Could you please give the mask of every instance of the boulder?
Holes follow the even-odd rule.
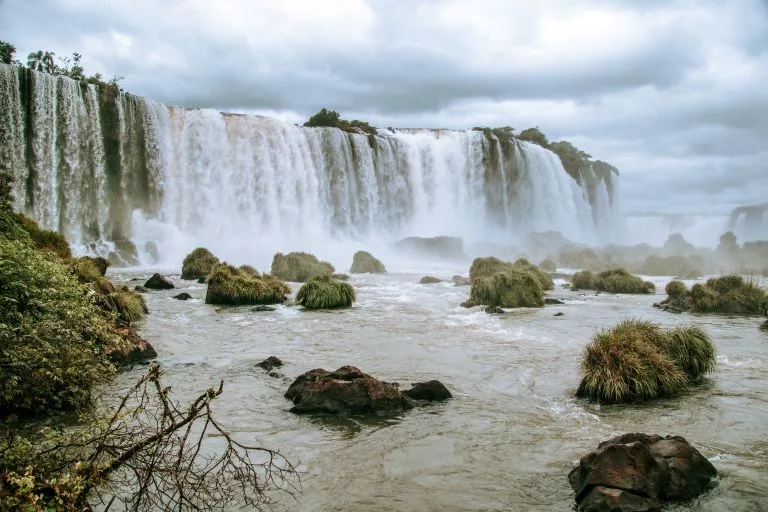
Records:
[[[185,301],[190,299],[193,297],[188,293],[184,292],[172,297],[175,299]]]
[[[275,368],[283,366],[282,361],[278,358],[274,356],[271,356],[257,364],[257,366],[262,368],[268,372],[270,372]]]
[[[437,283],[442,282],[441,280],[435,277],[431,276],[425,276],[420,279],[419,283],[422,284],[433,284]]]
[[[143,286],[148,289],[158,290],[173,289],[174,287],[173,283],[161,274],[157,273],[150,277]]]
[[[182,263],[182,272],[181,279],[187,280],[202,279],[204,280],[220,262],[216,256],[207,249],[199,246],[186,256]]]
[[[692,499],[711,487],[717,472],[713,465],[683,438],[679,436],[661,436],[636,433],[629,433],[601,443],[597,449],[581,459],[578,466],[572,470],[567,478],[574,491],[579,511],[614,511],[618,512],[643,511],[658,511],[665,501],[683,501]]]
[[[264,305],[258,305],[250,309],[251,312],[271,312],[276,310],[276,308],[272,306]]]
[[[351,278],[348,274],[338,273],[334,273],[336,274],[332,274],[332,278],[341,281],[347,281]]]
[[[414,383],[411,389],[402,391],[402,393],[410,398],[415,400],[438,401],[446,400],[453,397],[448,389],[440,382],[436,380],[431,380],[426,382]]]
[[[292,412],[300,414],[311,413],[367,415],[382,413],[397,413],[414,407],[407,397],[399,391],[396,385],[378,380],[355,367],[344,366],[333,372],[320,369],[311,370],[299,376],[290,386],[284,396],[293,402]]]
[[[350,270],[351,273],[371,273],[382,274],[387,272],[384,264],[370,253],[366,251],[357,251],[353,256],[353,261]]]
[[[767,320],[761,324],[760,329],[760,330],[764,332],[768,332],[768,320]]]
[[[140,293],[147,293],[148,291],[145,287],[140,285],[136,285],[134,288],[134,290]]]
[[[453,277],[452,275],[452,282],[453,282],[455,286],[471,286],[471,282],[470,278],[458,275],[454,275]]]
[[[323,261],[319,261],[316,256],[308,253],[300,252],[292,252],[287,254],[277,253],[274,255],[271,267],[271,274],[284,281],[295,282],[305,282],[318,275],[331,275],[335,273],[334,268],[330,263]]]
[[[564,316],[564,313],[563,312],[559,312],[557,313],[556,313],[552,316],[559,317]]]
[[[564,304],[564,302],[560,300],[552,298],[545,298],[544,300],[544,304],[547,305],[560,305]]]
[[[106,354],[110,361],[119,367],[147,361],[157,357],[157,353],[150,343],[139,336],[133,328],[122,328],[117,330],[120,340],[118,343],[105,347]]]

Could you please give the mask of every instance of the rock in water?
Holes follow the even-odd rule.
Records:
[[[173,289],[174,287],[173,283],[161,274],[157,273],[150,277],[143,286],[148,289],[158,290]]]
[[[581,459],[578,466],[571,471],[568,478],[574,492],[579,511],[633,512],[646,511],[659,511],[663,501],[683,501],[692,499],[711,487],[717,472],[713,465],[683,438],[679,436],[662,436],[631,433],[611,439],[600,444],[597,449]]]
[[[371,253],[364,251],[357,251],[353,256],[353,261],[350,270],[351,273],[374,273],[379,274],[387,272],[385,267],[381,261],[374,257]]]
[[[412,399],[416,400],[439,401],[446,400],[453,397],[448,389],[440,382],[436,380],[432,380],[426,382],[414,383],[411,389],[402,391],[402,393]]]
[[[434,284],[439,283],[442,281],[440,279],[433,276],[425,276],[420,279],[419,283],[422,284]]]
[[[547,305],[560,305],[564,304],[564,302],[560,300],[552,298],[545,298],[544,300],[544,304]]]
[[[278,358],[274,356],[271,356],[257,364],[257,366],[262,368],[266,370],[267,372],[271,372],[275,368],[283,366],[282,361]]]
[[[292,401],[294,405],[290,411],[300,414],[311,413],[368,415],[382,413],[396,413],[413,407],[408,398],[399,391],[396,385],[378,380],[355,367],[344,366],[333,372],[320,369],[311,370],[299,376],[291,385],[285,394],[286,398]]]
[[[185,301],[190,299],[193,297],[188,293],[184,292],[172,297],[175,299]]]

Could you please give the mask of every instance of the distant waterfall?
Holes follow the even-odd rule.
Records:
[[[163,255],[183,245],[207,244],[214,249],[233,245],[263,247],[272,241],[365,240],[373,238],[391,241],[407,235],[457,235],[470,241],[510,242],[532,231],[557,230],[570,239],[586,242],[608,241],[614,220],[612,179],[586,168],[576,179],[568,174],[555,154],[538,146],[485,131],[416,130],[379,130],[378,135],[350,134],[334,128],[305,128],[263,117],[222,114],[214,111],[171,108],[139,97],[7,65],[0,65],[0,168],[15,175],[15,207],[47,227],[62,232],[80,249],[98,252],[136,245],[140,254],[148,248]]]

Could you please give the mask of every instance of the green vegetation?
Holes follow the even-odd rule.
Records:
[[[516,138],[520,140],[531,142],[539,145],[545,148],[549,149],[550,145],[548,140],[545,134],[537,127],[533,127],[521,131]]]
[[[573,275],[572,282],[572,287],[573,291],[582,289],[602,291],[613,293],[638,294],[649,294],[655,292],[655,285],[649,281],[644,281],[640,278],[631,274],[621,267],[604,271],[596,275],[589,271],[580,271]]]
[[[72,259],[70,263],[72,271],[81,283],[93,283],[106,274],[106,270],[110,264],[109,261],[101,257],[90,257],[86,256],[81,258]]]
[[[494,257],[482,257],[474,259],[470,268],[469,275],[471,281],[473,282],[477,279],[485,277],[489,277],[499,272],[511,271],[517,269],[522,269],[531,272],[539,283],[542,290],[549,290],[554,289],[554,283],[549,273],[543,271],[523,258],[518,259],[514,263],[506,262]]]
[[[768,296],[765,291],[751,281],[745,281],[741,275],[727,275],[717,278],[711,278],[704,284],[695,284],[690,290],[682,289],[677,285],[671,289],[672,281],[667,287],[668,297],[660,304],[679,310],[689,311],[697,313],[717,313],[743,315],[763,315],[768,311]]]
[[[237,305],[257,305],[276,304],[285,302],[290,291],[289,287],[279,279],[271,275],[261,275],[251,268],[236,268],[225,263],[216,266],[208,277],[208,286],[205,301],[208,304]]]
[[[668,283],[665,287],[665,292],[670,296],[676,298],[683,298],[687,295],[688,291],[687,286],[682,282],[677,280],[673,280]]]
[[[143,295],[136,291],[130,289],[126,286],[122,286],[107,296],[118,316],[118,319],[128,325],[141,320],[149,312]]]
[[[35,221],[21,214],[13,212],[9,212],[8,214],[17,227],[26,232],[30,239],[33,246],[37,249],[53,253],[62,258],[71,258],[71,251],[68,243],[62,235],[54,231],[46,230],[39,227]]]
[[[662,276],[676,276],[685,279],[696,279],[703,275],[701,269],[704,263],[700,256],[691,256],[689,257],[676,255],[665,257],[654,255],[650,255],[645,259],[644,263],[637,267],[637,272],[645,275]]]
[[[356,133],[360,131],[370,135],[376,134],[376,128],[371,126],[368,122],[357,120],[348,121],[341,118],[338,112],[322,108],[319,112],[312,116],[308,121],[303,124],[307,127],[335,127],[350,133]]]
[[[214,267],[220,263],[218,258],[207,249],[199,246],[185,257],[182,264],[182,273],[181,278],[185,280],[196,280],[201,278],[205,278],[213,271]]]
[[[522,307],[544,307],[544,296],[540,281],[537,274],[528,269],[521,267],[514,267],[503,271],[499,271],[491,275],[471,279],[471,285],[469,305],[485,305],[493,307],[511,308]]]
[[[358,251],[354,254],[350,272],[353,273],[372,273],[379,274],[388,272],[382,262],[366,251]]]
[[[295,282],[305,282],[318,275],[332,275],[334,272],[334,268],[330,263],[319,261],[314,255],[302,252],[292,252],[285,255],[278,253],[274,255],[271,270],[271,274],[284,281]]]
[[[302,286],[296,296],[296,302],[308,309],[333,309],[350,307],[356,299],[354,289],[349,283],[336,280],[328,275],[319,275],[314,277]]]
[[[714,370],[716,365],[716,352],[708,335],[697,326],[685,326],[664,330],[657,325],[646,321],[628,319],[620,322],[611,329],[598,332],[584,349],[580,367],[581,381],[576,395],[609,403],[635,402],[678,395],[700,380],[705,374]]]
[[[548,272],[554,272],[557,270],[557,266],[555,262],[553,260],[549,259],[545,259],[540,262],[539,267],[542,270]]]
[[[13,58],[15,54],[16,50],[15,46],[9,43],[4,41],[0,41],[0,63],[8,64],[12,64],[14,59]]]

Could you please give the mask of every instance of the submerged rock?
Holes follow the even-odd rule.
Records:
[[[760,330],[764,332],[768,332],[768,320],[767,320],[760,326]]]
[[[251,312],[271,312],[276,310],[276,308],[272,306],[264,305],[258,305],[250,309]]]
[[[148,291],[145,287],[140,285],[136,285],[134,288],[134,290],[140,293],[147,293]]]
[[[679,436],[665,436],[631,433],[622,435],[601,443],[598,448],[581,459],[578,466],[569,473],[568,480],[574,491],[579,511],[658,511],[664,501],[684,501],[694,498],[712,486],[718,472],[712,464],[683,438]]]
[[[491,314],[503,314],[504,310],[500,307],[496,306],[487,306],[484,310],[486,313]]]
[[[185,301],[190,299],[193,297],[188,293],[184,292],[172,297],[175,299]]]
[[[336,274],[332,274],[332,278],[341,281],[348,281],[350,278],[350,276],[346,274],[340,273],[334,273]]]
[[[173,289],[174,287],[173,283],[161,274],[156,273],[148,279],[144,285],[145,288],[149,289],[158,290]]]
[[[564,304],[564,302],[560,300],[552,298],[545,298],[544,300],[544,304],[547,305],[560,305]]]
[[[105,349],[106,354],[110,361],[117,366],[125,366],[148,361],[157,357],[157,353],[150,343],[139,336],[133,328],[121,328],[117,330],[120,340],[117,344],[107,346]]]
[[[278,358],[274,356],[271,356],[257,364],[257,366],[262,368],[268,372],[271,372],[275,368],[283,366],[282,361]]]
[[[320,369],[311,370],[299,376],[290,386],[285,394],[286,398],[292,401],[294,405],[290,410],[298,414],[313,413],[366,415],[382,413],[397,413],[414,407],[407,397],[399,391],[396,385],[379,380],[352,366],[344,366],[333,372]]]
[[[439,401],[446,400],[453,397],[448,389],[440,382],[436,380],[431,380],[426,382],[414,383],[411,389],[402,391],[403,394],[414,400]]]
[[[563,312],[559,312],[557,313],[556,313],[552,316],[559,317],[564,316],[564,313]]]
[[[431,276],[425,276],[420,279],[419,283],[422,284],[434,284],[442,282],[441,280],[435,277]]]

